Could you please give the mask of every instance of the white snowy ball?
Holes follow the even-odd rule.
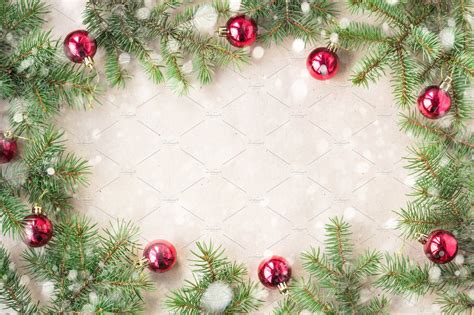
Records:
[[[13,120],[17,123],[21,123],[23,120],[23,113],[21,112],[16,112],[13,117]]]
[[[47,298],[51,297],[54,292],[54,283],[50,281],[49,281],[42,283],[41,294],[42,296],[46,298]]]
[[[453,28],[448,27],[441,30],[441,31],[439,35],[441,42],[442,46],[447,50],[453,48],[455,40],[455,32]]]
[[[71,270],[70,270],[67,276],[68,280],[73,281],[77,278],[78,273],[77,270],[73,270],[75,269]]]
[[[201,6],[197,10],[193,19],[193,23],[197,30],[204,32],[212,32],[217,22],[218,17],[218,13],[216,11],[213,6],[206,4]]]
[[[228,284],[221,281],[215,281],[217,282],[211,283],[205,291],[201,299],[201,305],[209,312],[216,313],[220,313],[224,311],[231,302],[233,298],[233,292],[232,288]]]
[[[51,167],[49,167],[46,171],[46,172],[49,176],[53,176],[55,173],[55,169]]]
[[[142,7],[136,11],[136,17],[141,20],[145,20],[148,19],[151,13],[151,11],[150,9],[146,7]]]
[[[265,52],[264,48],[260,46],[256,46],[252,51],[252,57],[256,59],[260,59],[263,58]]]
[[[304,50],[305,46],[305,42],[301,38],[297,38],[293,41],[292,48],[295,52],[300,52]]]
[[[308,13],[309,12],[311,8],[309,3],[306,1],[305,1],[301,3],[301,9],[304,14]]]
[[[397,5],[399,2],[399,0],[386,0],[387,4],[392,5]]]

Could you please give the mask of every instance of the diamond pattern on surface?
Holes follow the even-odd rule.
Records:
[[[186,97],[179,97],[169,92],[158,97],[157,96],[158,107],[156,102],[148,102],[142,105],[138,110],[137,116],[139,120],[154,130],[162,136],[164,141],[170,142],[177,141],[181,135],[185,133],[204,119],[203,109],[191,99]]]
[[[339,142],[346,142],[350,140],[352,136],[360,131],[366,126],[375,121],[375,106],[360,97],[348,88],[340,88],[341,92],[328,94],[315,103],[311,104],[308,110],[309,119],[316,125],[326,131]],[[333,123],[337,120],[337,124]]]
[[[191,157],[177,146],[173,145],[164,145],[160,150],[137,166],[137,176],[141,179],[149,184],[169,198],[174,198],[180,193],[185,190],[205,176],[205,171],[204,166]]]
[[[216,117],[209,119],[198,125],[183,136],[181,142],[181,147],[195,159],[202,162],[207,168],[214,169],[218,169],[221,165],[234,157],[245,148],[244,138],[241,134],[230,126],[226,124]],[[200,138],[200,142],[195,140]]]
[[[301,117],[295,117],[288,122],[271,132],[267,136],[266,145],[269,150],[273,152],[283,160],[297,168],[305,167],[313,161],[327,152],[331,147],[332,140],[330,136],[312,123]]]
[[[323,210],[329,207],[333,198],[331,192],[326,188],[304,174],[303,174],[286,179],[268,192],[269,203],[268,206],[275,211],[277,215],[280,215],[299,227],[306,225],[307,221]]]
[[[159,135],[138,121],[133,119],[123,119],[111,126],[103,132],[97,142],[99,152],[100,152],[121,166],[125,171],[133,170],[137,164],[158,150],[160,143]]]
[[[181,205],[206,222],[208,226],[220,225],[223,220],[246,205],[246,193],[236,186],[221,176],[211,174],[182,193],[181,199]]]
[[[148,213],[159,206],[160,202],[160,195],[157,191],[147,184],[134,176],[134,174],[122,174],[120,177],[107,184],[98,191],[94,201],[95,205],[102,210],[108,213],[113,217],[137,220],[143,217],[143,213]],[[120,194],[116,191],[126,187],[126,191]],[[110,200],[114,200],[112,207]]]
[[[290,229],[291,225],[290,221],[279,215],[275,215],[275,212],[265,206],[265,200],[259,202],[255,202],[226,218],[224,220],[223,228],[228,236],[240,244],[247,251],[249,255],[261,255],[267,249],[273,246],[291,233]],[[255,231],[255,225],[259,225],[259,229]]]
[[[309,176],[322,185],[332,188],[337,199],[346,199],[350,198],[355,187],[362,185],[366,181],[373,176],[375,169],[375,165],[372,161],[368,160],[346,146],[335,146],[332,150],[318,159],[309,166]]]
[[[244,187],[250,196],[254,198],[261,197],[270,188],[274,186],[289,176],[289,166],[283,161],[271,153],[262,144],[256,144],[250,146],[243,152],[227,163],[223,166],[222,171],[224,176],[229,179],[240,187]]]
[[[248,137],[253,142],[260,142],[264,140],[266,134],[275,129],[289,119],[289,110],[287,106],[281,103],[275,101],[267,95],[260,89],[255,89],[244,95],[237,100],[226,106],[223,116],[224,120]]]

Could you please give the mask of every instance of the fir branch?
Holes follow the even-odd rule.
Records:
[[[33,314],[38,312],[38,303],[34,303],[32,300],[30,290],[21,282],[21,275],[14,269],[16,268],[5,248],[0,243],[0,302],[19,313],[24,314]]]
[[[384,290],[394,294],[419,295],[424,295],[433,289],[428,278],[428,265],[419,266],[410,261],[406,258],[398,255],[391,256],[387,254],[385,257],[386,262],[383,266],[380,278],[376,280],[376,285]]]
[[[474,308],[474,300],[466,294],[461,292],[458,292],[453,295],[453,294],[449,292],[445,292],[445,294],[440,297],[436,302],[441,305],[443,314],[461,314],[467,310],[465,309]]]
[[[165,302],[167,308],[174,313],[194,315],[203,314],[210,314],[201,301],[202,296],[210,285],[218,281],[229,285],[233,292],[232,300],[225,310],[223,314],[250,313],[256,310],[261,306],[262,302],[257,296],[257,286],[252,282],[246,281],[242,278],[247,274],[246,268],[240,264],[230,262],[224,255],[224,253],[220,246],[216,247],[211,243],[205,243],[197,242],[197,251],[192,251],[194,258],[191,260],[193,268],[193,281],[186,281],[186,285],[182,288],[177,290],[173,290],[168,296]]]
[[[326,225],[326,238],[325,245],[327,254],[321,253],[319,249],[313,249],[302,254],[303,267],[312,276],[307,280],[293,281],[289,287],[289,296],[279,304],[274,313],[279,314],[295,314],[305,310],[313,313],[338,314],[358,314],[366,312],[370,314],[380,312],[388,305],[388,301],[384,296],[380,299],[374,298],[368,303],[360,303],[360,291],[362,287],[362,282],[369,276],[377,275],[381,267],[381,254],[376,251],[367,251],[355,261],[351,256],[353,246],[350,240],[350,225],[339,218],[333,218],[330,223]]]

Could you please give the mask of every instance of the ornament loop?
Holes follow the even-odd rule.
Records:
[[[229,32],[227,27],[225,26],[221,26],[223,27],[219,27],[217,31],[218,36],[222,37],[226,37],[228,35],[228,31]]]
[[[92,58],[93,57],[88,56],[84,58],[84,64],[89,68],[92,70],[94,70],[94,62]]]
[[[10,130],[8,130],[3,133],[3,134],[6,139],[13,139],[14,137],[14,135],[12,131]]]
[[[417,233],[417,238],[418,242],[422,243],[420,244],[425,244],[427,242],[428,236],[425,234],[421,233]]]
[[[39,204],[35,203],[32,209],[33,214],[41,214],[42,212],[42,208]]]
[[[289,293],[289,289],[286,282],[282,282],[277,285],[278,291],[279,289],[280,294],[287,296]]]
[[[337,44],[331,41],[331,43],[330,41],[326,48],[330,51],[334,53],[336,53],[338,49],[338,48]]]
[[[447,76],[443,81],[440,86],[440,90],[441,89],[444,91],[448,91],[451,87],[452,80],[451,76]]]

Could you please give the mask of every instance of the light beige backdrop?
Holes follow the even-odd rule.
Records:
[[[305,67],[305,59],[312,47],[299,52],[294,50],[291,40],[278,47],[265,48],[263,59],[253,58],[251,64],[238,71],[227,69],[218,71],[212,84],[203,88],[196,84],[187,97],[174,96],[169,88],[152,84],[133,59],[128,64],[126,55],[121,59],[133,77],[124,89],[108,89],[100,98],[101,104],[86,112],[66,110],[57,122],[66,130],[70,150],[88,159],[93,167],[89,187],[80,191],[75,198],[76,209],[88,215],[103,225],[116,218],[132,220],[141,227],[143,243],[159,238],[168,240],[175,244],[179,257],[178,265],[169,273],[153,276],[157,290],[147,295],[147,314],[167,314],[162,305],[169,289],[180,287],[190,272],[187,261],[194,242],[212,240],[223,245],[229,257],[247,264],[252,279],[257,280],[256,269],[261,259],[274,253],[286,257],[293,265],[294,277],[304,276],[298,253],[313,246],[322,246],[325,225],[331,216],[342,216],[352,224],[356,254],[369,247],[385,251],[410,253],[417,260],[423,261],[422,248],[415,242],[404,243],[395,228],[397,216],[394,211],[405,205],[413,180],[404,169],[406,148],[412,140],[398,130],[397,108],[393,105],[389,80],[364,89],[351,86],[349,80],[350,68],[360,56],[340,51],[341,71],[337,77],[322,83],[309,77]],[[51,10],[48,19],[54,35],[63,37],[70,31],[81,27],[81,12],[86,0],[50,0]],[[432,299],[411,300],[395,297],[390,308],[392,314],[439,314],[439,308],[431,303]],[[279,293],[262,290],[266,303],[260,314],[269,314],[280,298]],[[31,284],[37,294],[44,297],[44,285]],[[102,52],[100,48],[96,58],[98,70],[102,70]],[[16,260],[24,245],[13,244]],[[364,300],[372,293],[365,288],[361,295]]]

